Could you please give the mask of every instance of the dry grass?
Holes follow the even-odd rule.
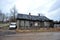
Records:
[[[41,28],[38,30],[19,30],[21,29],[15,31],[18,32],[60,32],[60,28]]]

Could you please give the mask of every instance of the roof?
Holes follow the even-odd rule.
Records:
[[[60,24],[60,21],[54,21],[54,24]]]
[[[17,16],[17,20],[21,19],[28,20],[38,21],[36,20],[41,21],[49,21],[51,20],[44,16],[38,16],[30,15],[22,14],[18,14]]]

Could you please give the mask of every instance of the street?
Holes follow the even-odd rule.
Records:
[[[14,31],[10,32],[12,31],[6,31],[4,32],[0,32],[0,40],[60,40],[60,32],[41,32],[29,33],[17,33]]]

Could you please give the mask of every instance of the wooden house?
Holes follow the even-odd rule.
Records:
[[[53,27],[53,21],[44,16],[40,16],[40,14],[37,16],[31,15],[29,12],[29,15],[23,14],[18,14],[17,17],[17,29],[39,29],[43,27],[45,28],[52,27]]]

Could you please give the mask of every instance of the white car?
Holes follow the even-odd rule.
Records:
[[[16,29],[17,28],[16,23],[12,22],[11,24],[10,22],[9,29]]]

